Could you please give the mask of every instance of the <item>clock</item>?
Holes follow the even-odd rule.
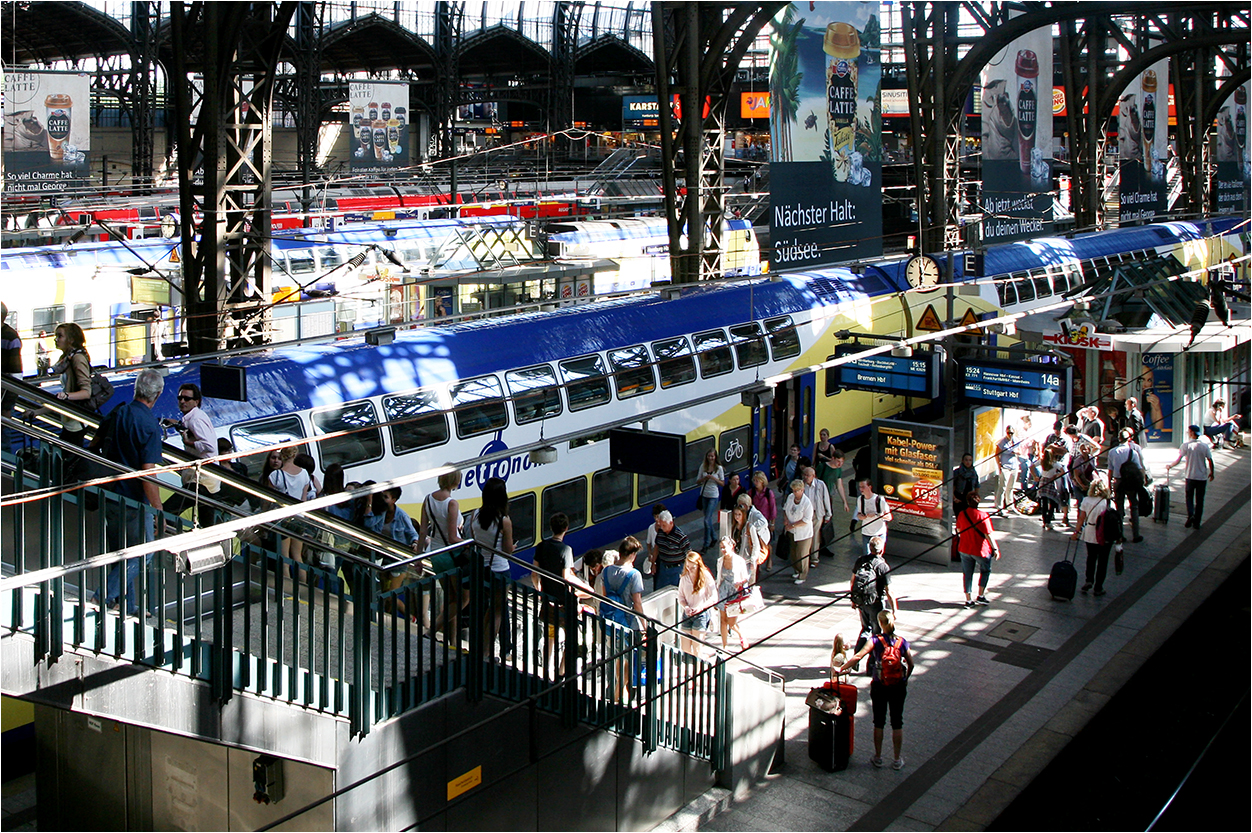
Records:
[[[939,264],[933,258],[926,255],[916,255],[909,259],[905,268],[905,277],[910,286],[914,288],[928,288],[936,286],[939,282],[940,274]]]

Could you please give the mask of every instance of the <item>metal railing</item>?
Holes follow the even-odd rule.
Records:
[[[0,625],[6,639],[22,633],[34,639],[36,661],[54,662],[68,651],[89,652],[206,681],[219,703],[246,691],[349,720],[354,734],[461,688],[474,700],[488,694],[515,701],[533,699],[538,708],[560,715],[565,725],[586,724],[639,738],[648,752],[662,746],[724,766],[726,713],[726,661],[694,657],[669,644],[673,628],[645,616],[637,632],[599,616],[569,592],[561,605],[529,584],[488,572],[482,564],[490,550],[471,541],[436,552],[398,558],[394,547],[384,560],[374,546],[387,547],[367,533],[354,534],[294,504],[264,514],[285,516],[236,538],[226,565],[194,576],[179,571],[171,554],[159,548],[188,530],[188,521],[163,513],[167,537],[153,541],[144,531],[157,512],[100,486],[66,485],[62,449],[47,441],[26,458],[4,454],[3,546],[0,550]],[[239,527],[241,510],[200,497],[202,517],[218,521],[216,528]],[[283,536],[306,542],[306,563],[279,556]],[[437,553],[462,559],[452,571],[436,576],[425,567]],[[214,533],[212,524],[185,539]],[[532,564],[498,553],[530,571]]]

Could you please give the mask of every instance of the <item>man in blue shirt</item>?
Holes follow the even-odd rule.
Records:
[[[143,370],[136,378],[133,401],[118,407],[109,417],[112,421],[111,439],[102,450],[105,457],[132,470],[152,469],[161,464],[163,431],[151,409],[163,391],[164,378],[154,370]],[[110,488],[117,496],[106,499],[107,545],[111,551],[153,540],[159,527],[164,532],[163,509],[158,485],[155,480],[133,478],[114,482]],[[125,561],[127,615],[138,615],[135,586],[141,564],[139,557]],[[106,604],[118,604],[121,594],[121,563],[111,566],[107,579]],[[149,553],[142,559],[145,568],[152,558]]]

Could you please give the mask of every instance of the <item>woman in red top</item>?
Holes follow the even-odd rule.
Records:
[[[978,491],[971,491],[966,498],[966,507],[957,513],[956,524],[958,539],[958,550],[962,564],[965,607],[989,604],[985,594],[991,571],[992,560],[1000,560],[1000,551],[994,539],[994,531],[991,524],[991,515],[978,508],[980,497]],[[976,565],[980,573],[977,599],[970,598],[973,574]]]

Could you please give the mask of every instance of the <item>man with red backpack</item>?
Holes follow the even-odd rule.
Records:
[[[903,710],[907,692],[907,681],[913,670],[914,664],[908,641],[894,633],[895,617],[891,611],[885,610],[878,613],[878,623],[881,633],[875,636],[853,656],[836,670],[841,673],[860,661],[865,655],[872,652],[871,665],[873,676],[870,689],[874,728],[874,753],[869,762],[876,768],[883,767],[882,744],[887,715],[890,709],[894,757],[892,768],[898,771],[904,767],[905,761],[901,754],[902,738]]]

